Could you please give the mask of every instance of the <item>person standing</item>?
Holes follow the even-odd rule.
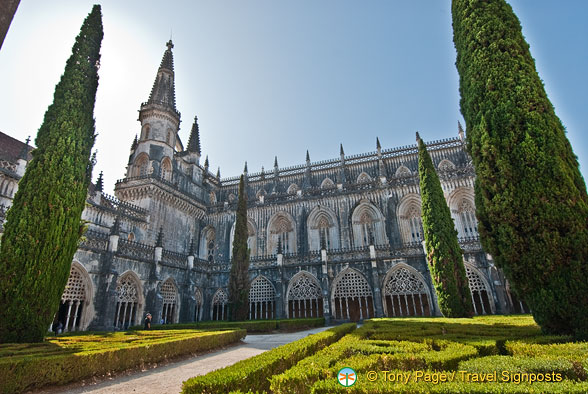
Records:
[[[151,329],[151,322],[152,318],[150,313],[147,313],[144,322],[144,329],[149,330],[147,329]]]

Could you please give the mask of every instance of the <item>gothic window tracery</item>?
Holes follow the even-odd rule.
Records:
[[[397,316],[430,316],[431,314],[426,284],[413,272],[405,267],[401,267],[394,270],[385,284],[384,289],[384,305],[386,314],[390,317]]]
[[[166,158],[163,159],[161,163],[161,167],[162,177],[164,180],[171,181],[172,170],[171,165],[170,159],[166,157]]]
[[[117,302],[114,324],[117,328],[125,329],[132,325],[136,324],[137,320],[136,319],[137,310],[139,306],[139,294],[137,285],[133,277],[129,273],[119,279],[115,293]]]
[[[456,167],[454,163],[447,159],[444,159],[439,163],[438,168],[441,171],[450,171],[455,170]]]
[[[149,159],[145,153],[143,153],[136,159],[135,163],[136,171],[136,176],[144,176],[148,175],[149,171]]]
[[[467,264],[465,264],[465,268],[469,286],[471,292],[475,315],[493,314],[490,302],[490,297],[489,299],[490,292],[482,278],[478,272]]]
[[[357,177],[356,183],[360,184],[365,183],[370,183],[372,180],[370,176],[367,173],[363,172]]]
[[[175,323],[175,318],[177,307],[176,305],[177,289],[175,285],[171,279],[167,279],[161,286],[160,293],[163,299],[163,306],[161,318],[165,324],[170,323]]]
[[[211,320],[226,320],[228,317],[228,313],[227,309],[228,299],[227,293],[222,289],[218,289],[214,295],[212,301],[211,316]]]
[[[323,216],[319,220],[318,226],[320,239],[321,239],[321,243],[322,245],[323,241],[325,246],[328,250],[331,246],[330,233],[329,229],[331,227],[327,218]]]
[[[149,137],[150,130],[150,126],[149,124],[145,124],[142,129],[141,139],[144,140],[145,140],[149,139],[150,135]]]
[[[373,230],[374,232],[373,220],[369,212],[365,211],[360,215],[361,234],[362,236],[363,246],[369,245],[373,239]]]
[[[326,177],[322,182],[320,187],[321,189],[325,189],[334,188],[335,186],[334,182],[328,177]]]
[[[407,212],[407,216],[409,223],[410,230],[411,242],[422,242],[422,225],[420,209],[416,205],[412,205]]]
[[[475,215],[475,210],[470,201],[464,198],[459,205],[458,210],[458,215],[460,219],[463,231],[464,236],[468,237],[472,237],[478,235],[477,222]]]
[[[288,309],[288,318],[323,317],[323,307],[322,292],[317,280],[306,273],[303,273],[292,279],[287,295]]]
[[[410,170],[410,169],[403,165],[402,165],[396,170],[395,175],[397,177],[408,177],[412,175],[412,173]]]
[[[297,193],[299,189],[297,185],[296,184],[292,184],[288,187],[287,192],[289,194],[295,194]]]
[[[367,280],[355,270],[349,269],[340,274],[336,281],[332,297],[334,307],[333,308],[336,319],[350,320],[355,321],[361,320],[365,318],[369,318],[374,316],[373,294]]]
[[[275,291],[272,285],[266,277],[258,276],[251,284],[249,294],[249,320],[266,319],[270,319],[274,318],[275,296]]]
[[[61,298],[60,308],[56,316],[56,320],[61,322],[63,326],[63,331],[76,331],[80,329],[80,326],[82,314],[86,306],[87,284],[79,268],[73,265],[70,267],[70,274],[65,288]]]
[[[275,237],[274,244],[274,252],[277,253],[278,238],[282,246],[282,252],[285,254],[294,252],[293,237],[293,233],[294,229],[291,222],[286,216],[280,215],[274,221],[271,228],[271,234]]]

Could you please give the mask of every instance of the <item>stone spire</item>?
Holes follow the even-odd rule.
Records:
[[[458,134],[461,141],[464,141],[465,137],[465,134],[461,124],[458,119]]]
[[[179,114],[176,108],[173,57],[172,51],[173,45],[171,40],[167,42],[167,49],[164,53],[151,93],[147,102],[147,104],[154,104],[163,106],[179,115]]]
[[[277,168],[278,167],[278,163],[277,156],[275,156],[274,164],[274,168]]]
[[[217,170],[216,177],[216,178],[220,180],[221,174],[220,169],[220,165]]]
[[[201,154],[201,150],[199,132],[198,120],[197,116],[195,116],[194,121],[188,143],[186,151],[197,153],[199,155]]]
[[[206,172],[208,171],[209,165],[208,154],[205,159],[204,165],[205,171]]]
[[[103,171],[101,171],[96,182],[95,189],[97,191],[103,192]]]
[[[247,174],[248,172],[247,161],[245,161],[244,169],[244,173]]]
[[[308,149],[306,152],[306,162],[308,166],[310,163],[310,157]]]
[[[376,146],[378,151],[382,150],[381,149],[381,145],[378,136],[376,139]]]
[[[340,155],[343,156],[345,155],[344,150],[341,142],[340,147]]]

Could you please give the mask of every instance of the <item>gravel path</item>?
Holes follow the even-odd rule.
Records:
[[[191,377],[205,374],[209,372],[235,363],[239,361],[256,355],[278,346],[300,339],[308,335],[320,332],[329,327],[322,327],[293,333],[286,333],[255,335],[247,335],[240,344],[221,350],[187,359],[150,370],[140,371],[126,375],[121,375],[92,384],[75,383],[67,386],[36,391],[35,394],[54,394],[59,393],[76,394],[83,393],[106,394],[140,394],[180,393],[183,382]]]

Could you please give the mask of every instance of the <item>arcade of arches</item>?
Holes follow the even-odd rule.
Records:
[[[270,281],[266,278],[262,276],[259,276],[253,280],[250,287],[249,296],[249,320],[266,319],[271,319],[275,318],[275,291]]]
[[[431,316],[431,311],[427,288],[423,280],[417,276],[418,275],[407,267],[393,268],[389,275],[389,279],[385,281],[383,292],[384,300],[384,311],[385,315],[390,317],[407,316]]]
[[[341,273],[335,281],[331,299],[332,299],[332,308],[333,315],[336,319],[356,321],[362,320],[365,318],[375,317],[372,291],[365,277],[358,272],[352,269],[347,269]]]
[[[305,273],[301,273],[292,278],[287,294],[287,299],[288,307],[287,314],[288,318],[300,318],[323,317],[323,303],[321,289],[316,279],[309,274]]]

